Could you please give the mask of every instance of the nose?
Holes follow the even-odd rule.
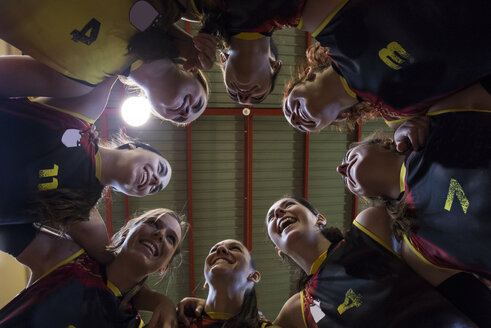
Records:
[[[245,93],[239,92],[237,95],[238,101],[240,104],[247,105],[252,105],[251,98],[251,93]]]
[[[347,175],[347,171],[348,163],[342,163],[341,165],[337,166],[337,169],[336,169],[338,173],[344,177],[348,176]]]
[[[275,218],[279,218],[280,217],[285,213],[283,209],[281,207],[277,207],[279,208],[276,208],[274,212]]]
[[[301,126],[301,122],[299,117],[296,113],[292,112],[290,118],[290,122],[292,126],[297,127]]]
[[[222,244],[217,247],[216,252],[218,254],[228,254],[228,250],[226,246]]]
[[[150,185],[155,186],[156,186],[160,185],[161,181],[161,178],[156,171],[154,171],[151,178]]]
[[[156,229],[153,233],[154,238],[158,240],[160,242],[162,242],[164,236],[164,232],[163,229]]]

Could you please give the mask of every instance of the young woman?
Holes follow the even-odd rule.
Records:
[[[208,87],[203,75],[197,70],[187,65],[189,72],[182,69],[177,58],[183,56],[194,60],[195,65],[211,67],[215,60],[215,45],[212,37],[202,38],[206,41],[195,45],[190,36],[171,25],[180,17],[172,18],[162,14],[171,15],[160,1],[150,2],[128,0],[124,2],[105,3],[103,7],[97,2],[78,1],[67,6],[65,2],[56,0],[41,3],[27,0],[21,2],[7,1],[0,4],[0,37],[35,59],[19,57],[13,59],[11,70],[3,73],[6,78],[0,87],[4,96],[43,96],[70,97],[84,95],[108,77],[126,74],[133,82],[144,90],[158,116],[181,123],[187,123],[197,118],[205,109],[208,96]]]
[[[401,117],[413,116],[423,111],[437,100],[445,97],[490,75],[491,71],[491,64],[488,59],[491,54],[491,46],[482,31],[488,30],[487,18],[491,12],[491,6],[487,1],[479,0],[463,3],[436,0],[428,1],[395,2],[382,0],[368,2],[360,0],[353,1],[341,0],[308,0],[303,8],[302,23],[296,27],[312,33],[332,61],[332,69],[342,76],[351,93],[368,101],[378,108],[387,120],[396,120]],[[330,92],[331,84],[324,84],[324,91]]]
[[[349,190],[357,195],[381,200],[396,211],[395,227],[411,246],[415,252],[436,266],[471,271],[487,279],[491,279],[491,261],[489,257],[491,226],[488,222],[488,215],[490,208],[487,192],[491,186],[491,147],[488,141],[489,137],[488,126],[491,122],[491,110],[455,110],[448,112],[432,112],[430,118],[430,133],[423,148],[405,155],[397,152],[391,139],[373,137],[351,147],[337,170],[343,177]]]
[[[258,313],[255,285],[260,279],[260,274],[256,269],[251,255],[246,247],[240,241],[228,239],[220,242],[212,247],[204,265],[205,286],[209,291],[206,301],[192,298],[187,298],[179,303],[178,308],[181,318],[185,321],[182,326],[193,327],[227,327],[260,328],[272,325]],[[191,308],[196,309],[193,313],[199,313],[199,317],[191,322],[185,317],[186,311]]]
[[[9,158],[3,162],[0,177],[3,181],[0,187],[0,249],[16,256],[30,243],[37,231],[31,224],[43,217],[43,222],[68,227],[73,222],[87,219],[90,211],[100,198],[106,185],[131,196],[143,196],[160,192],[169,182],[172,171],[169,163],[161,154],[149,145],[138,142],[120,143],[112,147],[98,145],[97,135],[92,124],[102,111],[107,100],[107,96],[113,81],[104,82],[88,94],[80,97],[63,99],[45,98],[34,101],[26,99],[0,99],[0,133]],[[105,228],[102,220],[96,222],[86,221],[69,230],[70,235],[95,258],[103,262],[98,253],[104,254],[104,248],[107,244],[107,236],[94,248],[88,245],[96,244],[90,238],[94,234],[105,236]]]
[[[0,326],[6,327],[141,327],[142,322],[133,304],[132,298],[142,285],[148,275],[153,272],[164,273],[169,267],[175,255],[179,253],[179,246],[186,232],[186,224],[172,211],[165,209],[155,209],[129,221],[114,237],[110,250],[115,253],[115,259],[107,265],[100,265],[86,254],[75,242],[42,232],[35,239],[36,248],[33,252],[42,253],[52,267],[47,271],[37,271],[39,258],[32,257],[28,262],[36,276],[43,276],[22,292],[0,311]],[[42,268],[49,266],[46,262]],[[144,308],[149,311],[155,308]]]
[[[384,208],[370,208],[359,214],[350,230],[343,236],[337,228],[326,228],[327,224],[325,217],[321,214],[308,202],[302,199],[287,197],[279,200],[272,205],[266,217],[266,223],[269,235],[279,256],[288,255],[310,277],[300,291],[287,301],[274,323],[282,327],[353,327],[368,326],[391,327],[475,327],[472,323],[402,261],[401,257],[411,256],[404,245],[398,245],[394,242],[390,227],[390,220]],[[426,265],[423,269],[419,267],[419,272],[433,285],[445,289],[445,282],[459,276],[457,271],[442,270]],[[470,307],[470,311],[479,326],[489,325],[491,319],[488,314],[481,314],[488,304],[474,312],[475,303]],[[469,294],[468,298],[473,298],[472,292],[468,290]],[[416,259],[411,258],[412,267]]]

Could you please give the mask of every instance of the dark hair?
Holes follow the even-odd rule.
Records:
[[[327,56],[328,49],[321,46],[317,41],[306,50],[306,59],[297,66],[297,71],[296,76],[293,76],[285,85],[283,92],[283,108],[285,108],[286,99],[292,91],[295,86],[304,81],[309,72],[320,72],[331,67],[332,63],[328,55]],[[350,107],[346,114],[346,124],[350,130],[355,128],[356,124],[360,124],[364,121],[368,121],[380,115],[375,107],[373,107],[371,103],[367,101],[363,101],[357,103]]]
[[[335,227],[328,227],[326,221],[326,225],[322,228],[321,232],[324,237],[331,243],[327,251],[328,255],[338,244],[338,243],[344,239],[344,236],[340,229]],[[302,290],[309,277],[296,263],[287,256],[288,259],[296,265],[297,269],[294,275],[297,281],[297,291]],[[288,198],[292,199],[308,209],[312,214],[316,216],[320,214],[320,213],[312,203],[302,197],[292,196],[285,196],[281,199]]]
[[[150,151],[162,157],[163,157],[163,155],[153,147],[148,144],[134,141],[135,142],[131,142],[123,144],[115,148],[118,149],[130,149],[132,144],[134,146],[137,148],[142,148],[146,150]]]

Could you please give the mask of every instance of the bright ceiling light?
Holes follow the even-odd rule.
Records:
[[[150,116],[150,105],[147,99],[143,97],[129,97],[123,102],[121,110],[121,114],[124,120],[128,125],[136,127],[142,125],[147,122]]]

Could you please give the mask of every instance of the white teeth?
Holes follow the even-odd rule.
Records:
[[[296,220],[291,217],[286,217],[281,220],[279,225],[280,231],[280,233],[282,233],[286,227],[287,227],[292,224],[296,222]]]
[[[157,251],[156,247],[151,243],[146,241],[144,241],[141,243],[148,247],[151,251],[152,254],[155,255],[156,255]]]

